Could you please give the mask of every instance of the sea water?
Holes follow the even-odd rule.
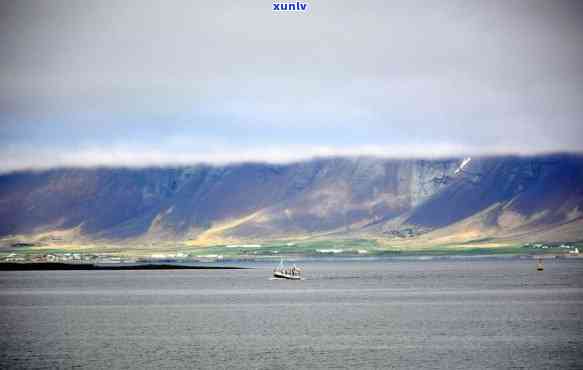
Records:
[[[146,368],[273,369],[304,368],[583,368],[583,259],[561,259],[546,261],[544,272],[537,272],[533,260],[505,259],[471,260],[387,260],[297,262],[305,269],[305,281],[270,280],[272,264],[250,263],[247,270],[74,271],[0,272],[0,369],[54,368]]]

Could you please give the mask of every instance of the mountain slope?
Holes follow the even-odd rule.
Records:
[[[194,244],[210,244],[232,241],[325,236],[333,237],[354,236],[413,242],[429,242],[449,239],[459,242],[486,237],[491,238],[525,240],[536,237],[542,240],[583,240],[583,158],[575,155],[555,155],[540,157],[500,157],[435,160],[390,160],[370,158],[340,158],[320,159],[287,165],[245,164],[216,167],[201,165],[185,168],[119,169],[58,169],[42,172],[25,172],[0,175],[0,235],[56,235],[55,231],[74,230],[73,237],[101,241],[162,240],[187,240]]]

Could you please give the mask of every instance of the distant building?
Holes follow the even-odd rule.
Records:
[[[4,258],[4,261],[7,262],[24,262],[25,260],[25,258],[21,256],[14,253],[12,253],[10,254]]]

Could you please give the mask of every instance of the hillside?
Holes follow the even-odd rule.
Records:
[[[372,238],[386,243],[397,242],[401,244],[464,243],[477,240],[522,241],[583,241],[583,157],[572,155],[554,155],[538,157],[500,157],[433,160],[393,160],[369,158],[340,158],[320,159],[287,165],[243,164],[215,167],[202,165],[180,168],[127,169],[123,168],[73,169],[57,169],[41,172],[20,172],[0,176],[0,235],[7,240],[21,239],[47,241],[67,240],[122,243],[168,241],[182,241],[195,245],[208,245],[232,242],[313,238]]]

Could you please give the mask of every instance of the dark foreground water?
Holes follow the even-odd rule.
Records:
[[[269,281],[271,265],[257,264],[255,270],[121,271],[0,272],[0,368],[225,368],[231,369],[344,368],[583,368],[583,260],[547,261],[544,272],[536,272],[534,262],[521,260],[452,261],[420,261],[316,262],[304,263],[307,281]]]

